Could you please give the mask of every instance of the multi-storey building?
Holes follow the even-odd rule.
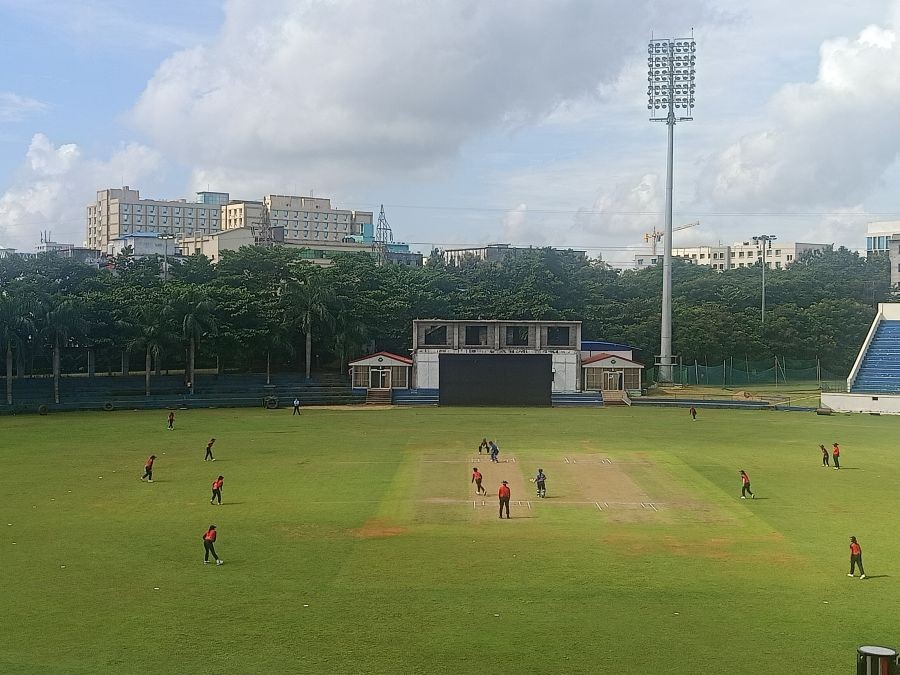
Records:
[[[735,243],[729,246],[702,246],[673,248],[673,257],[698,265],[704,265],[718,271],[748,267],[752,267],[762,260],[762,242],[745,241]],[[787,267],[803,255],[809,253],[815,254],[832,249],[833,244],[799,243],[781,243],[776,240],[766,249],[766,267],[773,269],[781,269]],[[662,254],[635,254],[635,267],[639,269],[663,263]]]
[[[100,190],[94,203],[88,205],[86,211],[87,224],[86,233],[86,245],[90,248],[104,250],[112,240],[136,233],[174,234],[177,238],[206,234],[219,231],[222,206],[217,203],[141,199],[139,191],[125,186],[121,188]],[[225,193],[199,193],[201,199]]]
[[[270,227],[284,227],[286,240],[321,241],[342,241],[354,235],[365,237],[373,232],[373,212],[333,209],[328,198],[306,197],[270,194],[265,196],[263,201],[268,212]]]
[[[510,257],[515,257],[524,253],[542,249],[531,247],[519,247],[508,244],[488,244],[484,246],[444,250],[440,253],[447,264],[457,266],[468,260],[487,262],[499,262]],[[582,259],[586,258],[586,251],[567,249],[554,249],[561,253],[567,254]]]
[[[375,252],[373,212],[332,208],[330,199],[324,198],[269,194],[261,200],[231,200],[228,193],[203,191],[198,193],[198,202],[141,200],[139,191],[127,187],[97,191],[97,201],[87,207],[87,240],[90,246],[106,251],[111,247],[121,250],[123,241],[135,236],[173,235],[186,254],[201,252],[216,262],[222,251],[255,244],[279,244],[304,250],[304,255],[317,264],[327,265],[335,254],[347,252]],[[422,255],[410,252],[407,244],[391,243],[385,246],[385,262],[410,265],[422,265]],[[240,231],[231,236],[221,236],[231,231]],[[151,245],[142,239],[141,245]]]

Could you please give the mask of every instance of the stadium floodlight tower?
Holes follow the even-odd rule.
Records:
[[[692,120],[695,86],[695,40],[691,37],[674,39],[651,39],[648,46],[648,107],[651,121],[664,121],[668,126],[666,195],[660,354],[657,358],[658,378],[660,382],[673,382],[672,325],[672,280],[673,182],[674,129],[676,122]]]

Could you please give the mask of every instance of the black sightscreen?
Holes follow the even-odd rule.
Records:
[[[552,358],[550,354],[439,354],[440,405],[551,406],[552,372]]]

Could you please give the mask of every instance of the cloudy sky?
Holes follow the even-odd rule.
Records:
[[[819,1],[815,0],[631,0],[345,0],[0,0],[0,245],[32,251],[42,230],[52,230],[54,239],[82,243],[83,214],[96,189],[128,184],[149,198],[181,198],[207,188],[254,200],[269,192],[329,196],[339,207],[374,210],[383,202],[395,236],[420,250],[498,242],[582,247],[627,267],[646,230],[663,224],[666,125],[646,120],[646,43],[649,37],[681,37],[693,31],[698,44],[696,119],[676,127],[675,220],[701,224],[676,234],[676,245],[738,241],[765,232],[786,240],[833,242],[861,249],[867,221],[900,219],[900,41],[900,0]]]

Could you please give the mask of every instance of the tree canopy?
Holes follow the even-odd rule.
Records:
[[[449,267],[434,256],[425,267],[379,266],[370,255],[339,255],[329,268],[318,268],[287,247],[247,247],[225,254],[216,266],[201,255],[190,256],[163,278],[159,259],[116,258],[109,269],[96,270],[74,261],[47,255],[26,259],[15,257],[0,258],[0,352],[6,356],[7,372],[50,374],[61,357],[63,373],[84,370],[94,354],[100,369],[119,370],[132,354],[142,360],[149,381],[151,364],[190,369],[193,365],[262,372],[270,366],[300,372],[310,367],[343,368],[348,359],[372,349],[409,350],[413,318],[582,320],[584,338],[633,344],[644,361],[650,363],[659,346],[661,269],[622,271],[560,251],[537,249],[498,263],[469,261]],[[802,258],[786,269],[766,271],[766,326],[760,318],[761,287],[759,266],[717,272],[678,261],[674,265],[674,351],[686,362],[721,362],[726,358],[762,360],[777,356],[792,359],[819,359],[836,373],[849,369],[879,303],[891,299],[887,258],[866,258],[845,249]]]

